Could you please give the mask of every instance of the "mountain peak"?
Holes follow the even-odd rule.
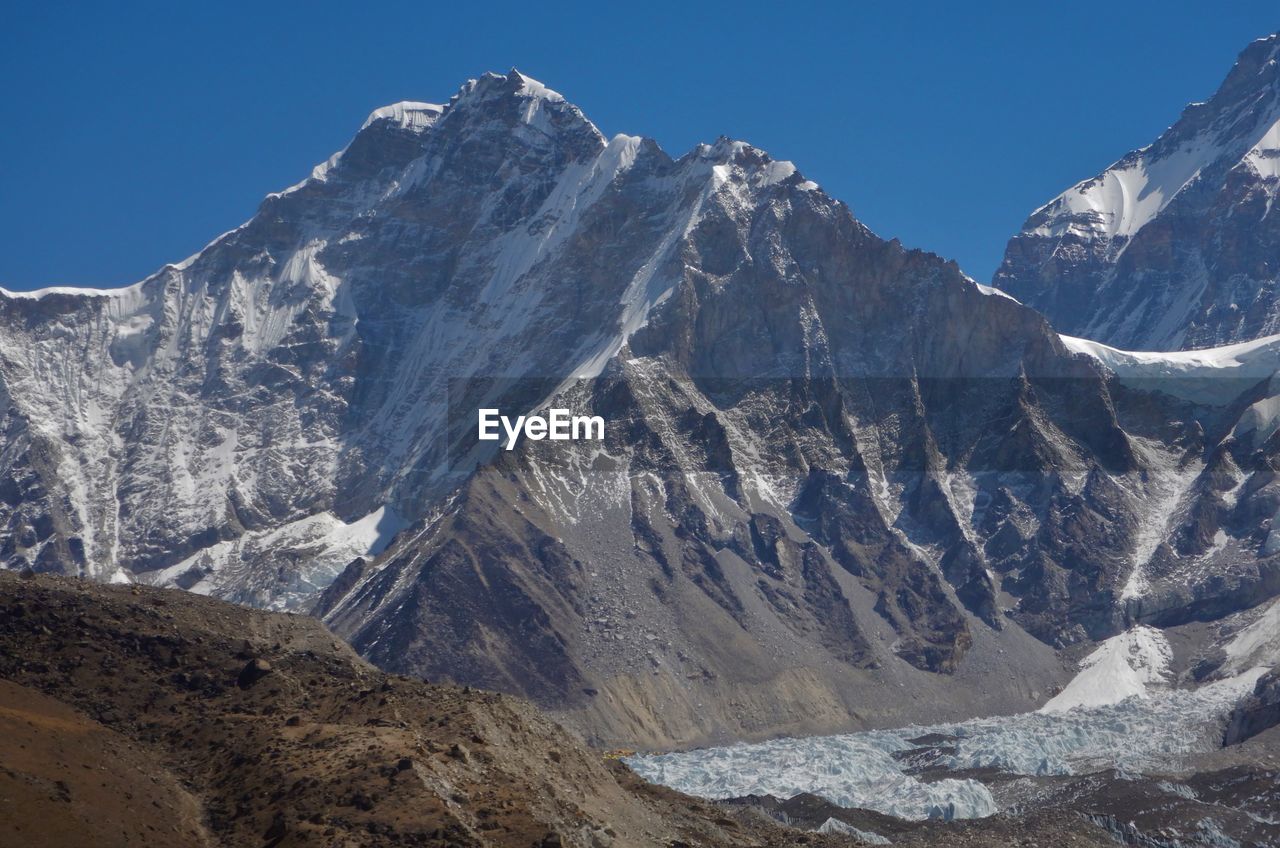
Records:
[[[1275,64],[1280,57],[1280,32],[1276,32],[1258,39],[1247,46],[1240,54],[1237,61],[1236,67],[1248,70],[1258,71],[1267,64]]]
[[[1008,247],[995,284],[1048,315],[1061,330],[1121,347],[1145,350],[1214,345],[1251,339],[1280,330],[1280,318],[1268,293],[1276,286],[1265,245],[1274,243],[1274,216],[1269,215],[1280,188],[1280,34],[1273,34],[1247,45],[1210,99],[1188,106],[1176,122],[1150,145],[1129,153],[1099,174],[1077,184],[1034,212]]]
[[[591,148],[603,147],[606,139],[579,108],[539,81],[514,68],[505,74],[488,72],[465,83],[444,109],[443,119],[452,126],[466,124],[474,127],[477,121],[483,126],[493,123],[513,129],[526,125],[541,135],[558,138],[585,136]]]
[[[449,105],[465,101],[486,101],[507,98],[518,98],[557,103],[565,103],[565,98],[558,92],[551,89],[539,81],[521,72],[513,67],[507,74],[488,72],[465,83]]]
[[[1238,54],[1235,62],[1219,87],[1209,99],[1188,104],[1177,123],[1171,130],[1203,113],[1215,113],[1252,95],[1266,94],[1277,89],[1277,59],[1280,55],[1280,33],[1274,33],[1251,42]]]
[[[382,121],[417,133],[429,128],[447,111],[452,111],[462,104],[484,104],[492,106],[499,102],[532,101],[538,104],[563,104],[576,112],[580,111],[566,102],[562,95],[514,68],[505,74],[487,72],[479,77],[468,81],[446,105],[408,100],[396,102],[373,110],[361,126],[361,131]]]
[[[512,68],[505,77],[508,81],[519,86],[518,91],[522,95],[558,101],[565,100],[561,94],[549,88],[539,81],[522,73],[518,69]]]

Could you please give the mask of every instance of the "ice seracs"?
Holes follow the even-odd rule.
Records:
[[[360,128],[365,129],[379,121],[388,121],[403,129],[421,131],[431,126],[444,110],[444,105],[413,101],[401,101],[373,110]]]
[[[817,738],[781,739],[757,744],[705,749],[683,753],[657,754],[630,758],[627,763],[645,779],[702,797],[724,799],[756,794],[787,798],[809,791],[841,806],[865,808],[911,820],[976,818],[994,814],[998,810],[990,791],[977,780],[950,778],[927,782],[908,775],[893,754],[912,747],[896,732],[874,732]]]
[[[1070,706],[1034,713],[976,719],[965,722],[830,736],[774,740],[766,743],[637,756],[627,761],[644,778],[705,798],[730,798],[756,793],[785,798],[809,791],[841,806],[865,808],[909,819],[986,817],[1000,811],[988,786],[973,777],[944,777],[948,773],[980,769],[1026,776],[1068,775],[1110,769],[1157,772],[1179,766],[1188,755],[1219,749],[1223,724],[1231,708],[1251,690],[1266,669],[1256,668],[1194,690],[1150,689],[1167,661],[1167,646],[1157,632],[1142,628],[1114,639],[1088,668],[1108,671],[1081,681]],[[932,779],[925,781],[908,774],[911,752],[931,750]],[[1111,700],[1115,682],[1127,686],[1131,695],[1119,701]]]

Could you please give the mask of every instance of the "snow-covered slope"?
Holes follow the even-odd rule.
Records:
[[[1255,620],[1240,630],[1223,646],[1226,658],[1223,668],[1228,673],[1239,673],[1254,667],[1280,667],[1280,600],[1271,602]]]
[[[1270,378],[1280,370],[1280,334],[1251,341],[1211,348],[1177,351],[1126,351],[1086,339],[1060,336],[1067,349],[1093,357],[1125,383],[1137,387],[1159,386],[1160,390],[1195,403],[1222,405],[1236,399],[1248,388]]]
[[[1280,36],[1272,35],[1248,46],[1218,91],[1206,102],[1189,105],[1176,123],[1151,145],[1131,153],[1100,174],[1074,186],[1033,213],[1009,245],[994,284],[1046,313],[1060,330],[1124,348],[1156,350],[1213,346],[1256,338],[1280,331],[1277,278],[1280,273],[1280,225],[1271,213],[1280,185]]]
[[[1046,713],[1061,712],[1080,707],[1095,707],[1118,703],[1132,697],[1147,697],[1151,687],[1161,687],[1167,684],[1172,653],[1166,638],[1158,629],[1145,626],[1138,626],[1105,641],[1082,661],[1079,672],[1064,689],[1046,703],[1040,710]]]
[[[29,488],[7,516],[10,566],[29,563],[107,578],[148,572],[250,603],[290,603],[319,586],[354,552],[346,526],[391,511],[414,517],[464,477],[472,459],[452,452],[446,415],[468,390],[525,405],[566,377],[605,360],[639,324],[663,284],[646,282],[711,184],[716,153],[709,148],[654,185],[653,214],[604,251],[618,272],[617,285],[594,285],[589,267],[577,271],[546,260],[572,250],[596,201],[631,169],[642,141],[622,136],[609,141],[558,94],[515,72],[470,82],[447,106],[404,102],[373,111],[349,147],[315,168],[310,178],[266,199],[254,219],[138,285],[114,291],[54,289],[0,295],[0,343],[5,411],[14,423],[5,453],[17,486]],[[243,540],[288,526],[309,526],[307,544],[251,556]],[[234,549],[235,569],[221,552]],[[184,562],[196,571],[175,575]]]

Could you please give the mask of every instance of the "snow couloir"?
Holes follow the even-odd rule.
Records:
[[[551,440],[604,440],[604,419],[600,416],[573,415],[569,410],[561,408],[549,408],[547,416],[534,415],[518,416],[513,420],[494,408],[480,408],[478,412],[478,438],[483,441],[496,441],[502,438],[499,426],[506,436],[505,449],[509,451],[514,448],[521,434],[535,441],[547,438]]]

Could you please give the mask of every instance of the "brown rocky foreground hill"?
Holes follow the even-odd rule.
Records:
[[[710,806],[684,799],[636,790],[637,783],[517,699],[383,674],[367,664],[310,618],[257,612],[177,591],[109,587],[48,578],[23,579],[0,574],[0,742],[3,764],[0,845],[518,845],[667,844],[678,841],[730,846],[770,841],[768,832],[749,837]]]
[[[531,706],[514,698],[384,674],[366,663],[313,619],[251,610],[179,591],[116,586],[0,572],[0,846],[384,846],[405,845],[536,846],[743,846],[860,844],[848,835],[804,832],[777,824],[757,806],[719,806],[647,785],[623,766],[586,747]],[[896,844],[1007,844],[1106,845],[1106,834],[1077,816],[1048,814],[1024,822],[1002,817],[959,824],[904,825]]]

